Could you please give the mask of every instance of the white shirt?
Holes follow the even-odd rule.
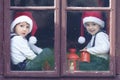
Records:
[[[95,44],[92,48],[92,46],[94,42],[94,38],[95,36],[92,36],[92,38],[88,44],[87,47],[87,51],[91,54],[95,55],[99,57],[101,57],[105,59],[108,59],[108,55],[110,48],[110,44],[109,39],[107,34],[103,32],[100,32],[96,34],[95,42]]]
[[[24,61],[26,59],[32,60],[33,59],[37,56],[35,53],[39,54],[40,52],[41,54],[42,50],[43,49],[39,48],[33,44],[31,44],[26,40],[28,39],[26,39],[21,36],[19,36],[15,35],[12,39],[11,37],[11,57],[13,64],[17,64]]]

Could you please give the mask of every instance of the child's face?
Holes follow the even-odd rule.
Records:
[[[90,33],[91,35],[95,35],[100,29],[100,25],[97,24],[93,22],[88,22],[84,24],[86,25],[85,26],[89,34]]]
[[[20,22],[20,23],[16,25],[15,30],[15,32],[17,35],[25,37],[29,32],[30,28],[30,25],[28,23],[24,22]]]

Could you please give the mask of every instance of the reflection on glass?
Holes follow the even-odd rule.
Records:
[[[10,0],[11,4],[10,2],[11,6],[54,6],[54,0],[11,0],[11,2]]]
[[[54,70],[55,66],[54,57],[54,11],[30,11],[10,11],[12,12],[11,15],[11,70],[22,71],[39,71]]]
[[[67,5],[70,6],[83,7],[109,7],[109,0],[67,0]]]
[[[108,34],[109,36],[109,12],[105,11],[104,12],[96,11],[86,11],[82,12],[71,11],[67,12],[67,53],[67,57],[70,55],[69,49],[74,49],[76,50],[75,54],[81,58],[78,59],[79,63],[79,70],[82,71],[105,71],[109,70],[109,56],[110,44]],[[74,55],[71,55],[73,59],[72,60],[77,60]],[[70,61],[72,59],[67,58],[67,60],[67,61]],[[70,65],[70,63],[66,63]],[[75,61],[71,61],[73,62]]]

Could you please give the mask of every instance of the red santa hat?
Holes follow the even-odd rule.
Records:
[[[102,13],[99,11],[85,11],[86,12],[83,12],[82,17],[82,21],[81,25],[82,23],[81,28],[81,35],[78,39],[78,41],[81,45],[82,44],[85,42],[84,33],[84,28],[86,25],[84,24],[88,22],[93,22],[98,24],[98,26],[99,24],[101,28],[104,28],[105,23],[104,22],[102,18],[103,18]],[[84,27],[83,27],[83,26],[84,26]]]
[[[11,32],[14,32],[14,28],[16,25],[17,24],[21,22],[25,22],[24,21],[28,23],[30,26],[29,34],[30,33],[31,33],[31,37],[29,38],[29,42],[33,44],[35,44],[37,41],[36,37],[34,37],[35,34],[37,29],[37,25],[33,17],[31,12],[26,11],[24,12],[16,12],[13,22],[11,24]]]

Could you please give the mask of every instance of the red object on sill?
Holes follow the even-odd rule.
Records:
[[[70,50],[69,48],[69,54],[67,55],[68,61],[68,68],[70,71],[79,70],[79,57],[76,53],[76,49],[75,48],[71,48]]]
[[[82,51],[80,55],[81,57],[80,61],[81,60],[83,62],[88,62],[89,64],[90,60],[90,54],[86,51]]]

